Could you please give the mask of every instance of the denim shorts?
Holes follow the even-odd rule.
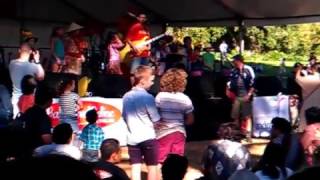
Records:
[[[99,151],[97,150],[93,150],[83,149],[82,152],[82,160],[88,162],[97,162],[99,159]]]
[[[79,131],[78,123],[77,118],[76,116],[66,115],[60,114],[60,123],[67,123],[71,125],[73,132],[74,133],[76,133],[76,135]]]
[[[128,148],[130,159],[130,163],[133,164],[141,164],[143,159],[147,166],[157,165],[158,164],[159,150],[159,146],[157,140],[153,139],[152,140],[148,140],[140,143],[134,146],[130,145],[129,144]]]

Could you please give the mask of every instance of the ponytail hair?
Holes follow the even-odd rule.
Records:
[[[74,80],[70,79],[65,80],[61,81],[58,89],[58,94],[60,97],[63,93],[64,95],[64,93],[68,87],[72,85],[74,82]]]

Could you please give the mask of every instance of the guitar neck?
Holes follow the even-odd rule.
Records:
[[[145,41],[138,45],[138,47],[140,47],[150,44],[155,41],[165,36],[167,34],[162,34],[160,35],[159,35],[155,37]]]

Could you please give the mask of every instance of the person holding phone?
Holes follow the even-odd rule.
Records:
[[[10,77],[13,84],[12,101],[13,109],[13,113],[14,117],[18,114],[19,110],[18,106],[17,104],[19,99],[22,94],[21,87],[21,82],[24,76],[26,75],[30,75],[34,76],[37,80],[43,80],[45,75],[44,69],[40,63],[40,56],[39,51],[33,51],[28,43],[24,43],[20,46],[19,51],[19,55],[18,59],[12,60],[10,61],[9,68]],[[30,61],[30,56],[33,55],[33,59],[34,60]]]

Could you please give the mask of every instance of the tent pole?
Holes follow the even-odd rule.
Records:
[[[240,20],[239,25],[239,39],[240,45],[239,52],[241,55],[244,51],[244,42],[245,44],[244,40],[245,26],[245,24],[243,20]]]

